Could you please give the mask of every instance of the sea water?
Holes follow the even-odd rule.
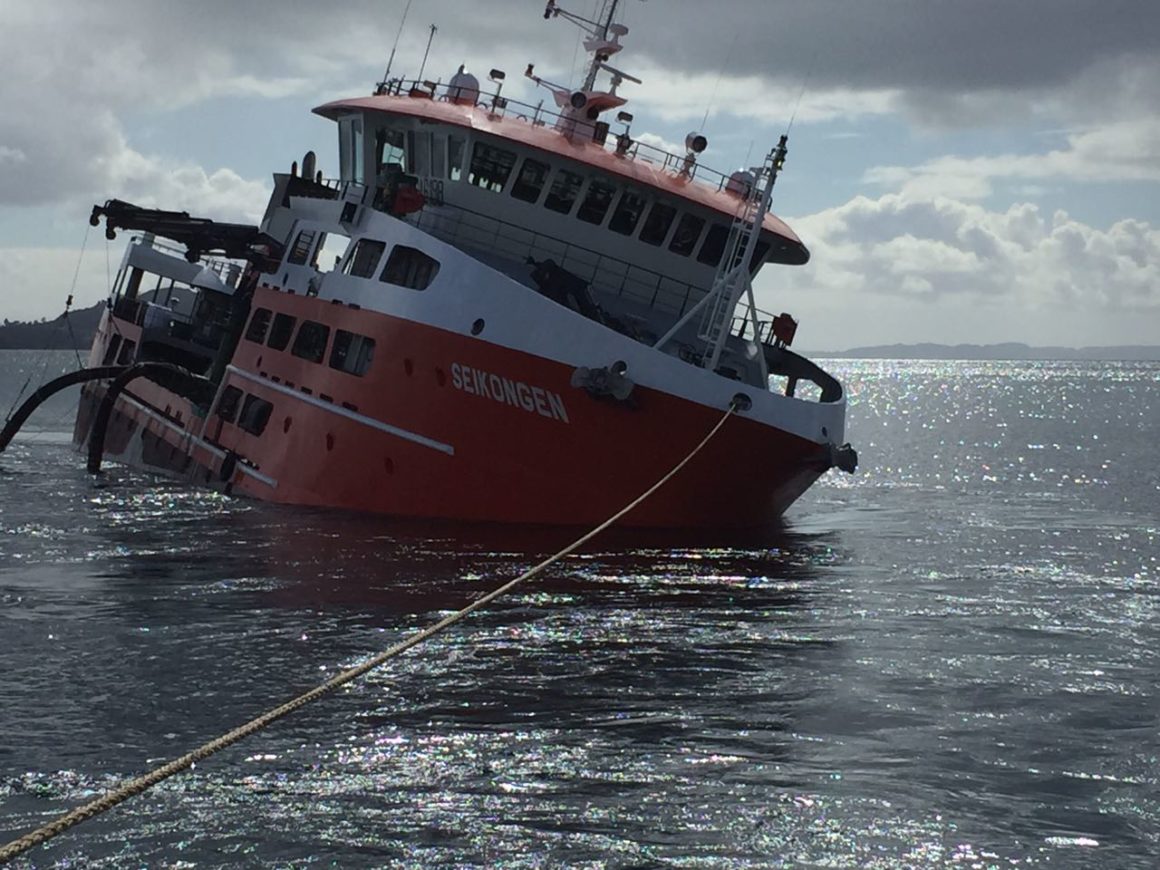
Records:
[[[22,867],[411,867],[1156,867],[1160,862],[1160,363],[836,361],[825,363],[849,388],[848,436],[860,453],[856,476],[831,472],[788,512],[784,527],[756,541],[708,542],[670,536],[612,534],[456,627],[343,690],[17,860]],[[569,532],[421,524],[239,500],[110,465],[94,479],[69,443],[75,391],[50,401],[0,458],[0,841],[7,841],[136,774],[189,750],[453,611],[569,542]],[[76,365],[71,353],[0,352],[0,410],[6,411],[31,372],[34,385]]]

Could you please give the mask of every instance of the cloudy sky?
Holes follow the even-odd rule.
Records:
[[[725,171],[758,162],[793,118],[788,162],[773,204],[812,250],[810,265],[767,269],[758,282],[762,307],[799,317],[798,344],[815,350],[894,342],[1022,342],[1063,345],[1160,343],[1160,1],[1143,0],[623,0],[627,48],[615,62],[645,82],[625,85],[636,136],[676,143],[704,121],[710,144],[702,162]],[[303,0],[0,0],[0,316],[16,319],[58,315],[76,274],[78,306],[103,298],[122,249],[86,227],[91,204],[113,197],[225,219],[257,221],[265,204],[272,174],[314,147],[327,174],[335,174],[336,130],[309,109],[336,97],[366,94],[382,75],[407,0],[351,0],[326,6]],[[412,6],[391,72],[416,75],[430,24],[439,27],[424,77],[447,79],[461,62],[482,75],[495,66],[510,72],[504,94],[538,100],[519,74],[530,61],[545,78],[574,82],[579,72],[576,30],[562,20],[544,21],[542,0],[422,0]],[[601,0],[560,0],[564,7],[590,16]]]

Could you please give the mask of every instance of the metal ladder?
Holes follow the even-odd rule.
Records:
[[[759,170],[749,195],[735,216],[729,232],[727,244],[708,295],[712,301],[703,311],[698,337],[706,343],[702,361],[702,366],[712,371],[716,369],[740,297],[750,286],[749,260],[755,248],[770,201],[777,174],[784,162],[786,151],[786,137],[782,136],[777,147],[769,152]]]

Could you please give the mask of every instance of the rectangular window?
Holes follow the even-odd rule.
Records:
[[[312,230],[302,230],[297,235],[287,260],[288,264],[297,265],[303,265],[307,263],[316,235],[316,231]]]
[[[608,182],[597,180],[592,180],[589,186],[584,199],[577,212],[577,218],[586,222],[597,224],[602,223],[616,192],[616,186]]]
[[[450,135],[448,138],[448,179],[452,181],[459,181],[462,176],[462,168],[465,150],[465,140],[462,136]]]
[[[218,417],[227,422],[234,422],[237,417],[238,411],[241,403],[242,391],[238,388],[234,386],[227,386],[223,391],[219,400],[216,411]]]
[[[318,363],[323,359],[330,332],[329,327],[313,321],[303,321],[296,336],[291,350],[291,354],[311,362]]]
[[[495,192],[502,191],[514,167],[516,155],[512,152],[477,141],[474,146],[468,178],[470,184]]]
[[[345,181],[352,181],[361,183],[365,181],[365,169],[363,155],[363,131],[362,118],[358,116],[349,116],[339,120],[340,152],[340,178]]]
[[[685,213],[681,217],[669,246],[669,250],[685,257],[693,251],[705,225],[705,220],[689,213]]]
[[[408,151],[410,157],[409,168],[412,175],[427,177],[433,174],[431,170],[431,133],[424,131],[413,131],[407,133]]]
[[[609,222],[608,228],[613,231],[625,235],[632,235],[644,210],[646,200],[643,194],[627,188],[622,194],[619,202]]]
[[[651,208],[641,230],[639,237],[641,241],[654,246],[660,246],[664,241],[676,214],[676,208],[661,202],[655,202]]]
[[[438,178],[444,177],[446,160],[446,140],[442,135],[434,134],[432,141],[432,157],[431,176]]]
[[[244,336],[245,339],[252,342],[260,343],[264,342],[272,315],[271,310],[264,308],[256,308],[253,313]]]
[[[572,208],[583,182],[583,177],[575,173],[562,169],[557,171],[544,202],[544,207],[563,214],[568,214]]]
[[[354,277],[367,278],[373,277],[385,248],[384,242],[366,238],[362,238],[357,241],[352,254],[348,259],[343,272]]]
[[[280,312],[274,318],[267,340],[267,346],[272,349],[280,351],[285,349],[289,343],[297,318]]]
[[[547,177],[550,167],[545,163],[527,157],[523,163],[511,189],[511,196],[519,200],[531,203],[535,203],[538,199]]]
[[[723,254],[729,234],[728,228],[720,224],[712,224],[697,256],[699,262],[716,267]]]
[[[329,364],[331,368],[358,376],[362,376],[368,371],[374,355],[375,342],[371,338],[339,329],[336,333],[330,356]]]
[[[426,290],[439,270],[439,263],[422,251],[403,245],[396,245],[391,251],[379,280],[392,284],[418,290]]]
[[[129,365],[135,358],[136,342],[125,338],[118,354],[116,363],[119,365]]]
[[[262,434],[269,420],[272,410],[272,404],[252,394],[246,396],[237,424],[243,430],[257,436]]]

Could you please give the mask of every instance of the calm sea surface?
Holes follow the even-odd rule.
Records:
[[[611,537],[333,698],[318,703],[15,862],[36,867],[940,867],[1157,867],[1160,854],[1160,364],[831,361],[851,393],[848,433],[863,463],[855,478],[832,472],[789,512],[785,529],[758,545],[708,547],[694,540]],[[0,458],[0,841],[4,842],[152,765],[176,756],[437,619],[567,543],[568,533],[429,526],[234,500],[112,466],[94,480],[68,442],[75,393],[50,402]],[[30,372],[35,384],[75,365],[72,354],[0,351],[0,411],[6,412]]]

